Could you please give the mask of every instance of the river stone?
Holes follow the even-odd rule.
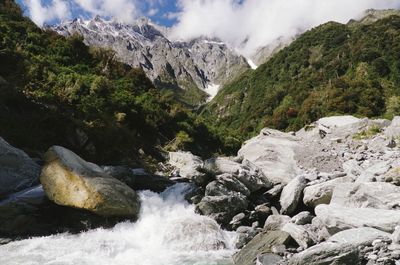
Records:
[[[176,173],[180,176],[184,178],[191,179],[198,177],[200,177],[204,175],[205,174],[199,171],[203,166],[203,162],[200,157],[194,155],[189,152],[169,152],[169,159],[168,163],[176,169]]]
[[[330,205],[318,205],[315,209],[316,216],[324,223],[331,235],[341,231],[353,228],[366,227],[371,227],[385,232],[392,233],[397,225],[399,224],[400,216],[400,211],[368,208],[349,208]]]
[[[304,177],[302,176],[298,176],[292,180],[283,188],[280,199],[281,208],[281,212],[285,214],[292,214],[296,209],[300,201],[303,193],[303,189],[304,189],[307,183]]]
[[[136,218],[139,214],[140,204],[137,194],[125,184],[107,174],[98,166],[92,163],[85,161],[70,150],[57,146],[53,146],[45,153],[45,164],[41,172],[40,180],[49,199],[60,205],[83,209],[90,211],[102,216],[123,216]]]
[[[270,215],[267,219],[265,223],[264,228],[266,230],[274,231],[275,230],[280,230],[283,226],[291,221],[291,219],[289,216],[283,215]]]
[[[208,196],[220,196],[227,195],[233,191],[234,192],[239,192],[246,196],[250,196],[250,192],[248,188],[236,178],[229,174],[224,174],[216,177],[216,180],[209,183],[206,187],[205,195]]]
[[[311,207],[315,207],[320,204],[329,204],[331,200],[334,188],[338,185],[342,183],[347,183],[352,181],[353,180],[349,177],[341,177],[318,184],[306,187],[303,192],[303,200],[304,204]]]
[[[209,159],[204,162],[204,168],[211,172],[213,172],[215,175],[227,173],[229,174],[236,175],[238,174],[242,167],[241,164],[238,163],[234,161],[227,157],[216,157],[218,158],[213,158]]]
[[[386,136],[389,138],[396,138],[400,136],[400,116],[395,116],[392,121],[390,125],[391,126],[388,126],[384,132],[385,136]]]
[[[312,220],[314,217],[311,213],[307,211],[303,211],[292,217],[291,221],[295,224],[300,225],[310,224],[312,221]]]
[[[388,210],[400,208],[400,187],[393,185],[393,184],[381,182],[373,183],[366,182],[364,183],[348,183],[337,185],[334,190],[331,202],[331,205],[335,205],[343,207],[356,208],[367,208],[388,209]]]
[[[123,166],[105,166],[103,168],[104,172],[126,184],[131,188],[135,190],[150,190],[156,192],[162,192],[169,187],[175,184],[175,182],[165,177],[156,175],[149,174],[145,172],[138,173],[138,170],[134,170],[130,168]]]
[[[240,265],[253,265],[256,263],[257,257],[263,254],[267,253],[271,253],[271,248],[275,245],[284,245],[291,244],[292,240],[289,234],[285,232],[281,231],[269,231],[267,232],[262,232],[257,235],[246,245],[236,254],[235,254],[233,258],[235,264]]]
[[[6,197],[11,194],[33,186],[34,185],[39,183],[40,166],[33,161],[27,154],[20,150],[8,144],[5,140],[0,137],[0,199]]]
[[[278,255],[269,253],[265,254],[263,254],[257,257],[256,264],[257,265],[274,265],[279,264],[279,263],[282,259],[282,257]]]
[[[355,265],[359,264],[359,253],[356,247],[349,244],[342,244],[330,242],[325,242],[320,244],[319,244],[305,250],[304,251],[294,255],[289,262],[290,265],[329,265],[333,264],[340,265]]]
[[[400,244],[400,226],[396,226],[395,230],[392,235],[392,240],[394,244]]]
[[[256,165],[270,181],[274,184],[282,183],[286,184],[296,176],[302,174],[303,172],[298,166],[295,157],[295,153],[297,149],[300,149],[300,139],[288,133],[284,133],[276,130],[268,129],[263,129],[259,136],[253,138],[245,142],[245,143],[239,151],[238,156],[243,157],[243,159],[247,160]]]
[[[315,244],[316,238],[313,238],[313,236],[310,231],[307,230],[305,226],[302,226],[291,223],[288,223],[283,226],[281,230],[290,234],[291,236],[296,242],[299,246],[305,249]]]
[[[367,227],[360,227],[362,228],[357,228],[345,230],[338,233],[334,235],[327,240],[330,242],[353,244],[354,246],[367,245],[371,244],[374,240],[379,239],[383,239],[387,240],[391,238],[391,234],[373,228]]]
[[[199,204],[197,204],[197,209],[203,214],[209,216],[213,218],[219,222],[226,225],[231,221],[234,216],[246,210],[248,206],[248,202],[245,196],[237,192],[229,195],[219,196],[206,196],[201,200]]]

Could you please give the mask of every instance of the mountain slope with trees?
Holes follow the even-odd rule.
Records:
[[[195,114],[173,99],[172,93],[162,92],[154,87],[143,71],[114,60],[115,54],[110,51],[98,48],[90,48],[84,44],[80,36],[63,37],[50,30],[42,30],[25,17],[16,3],[10,0],[0,2],[0,135],[12,144],[38,156],[52,145],[61,145],[70,148],[88,159],[101,163],[137,163],[158,161],[162,158],[161,151],[165,146],[169,150],[184,148],[198,154],[207,156],[215,152],[221,151],[222,142],[206,125],[195,120]]]
[[[267,62],[254,71],[248,71],[224,87],[202,112],[202,116],[223,130],[230,131],[237,138],[246,138],[255,133],[265,126],[287,130],[296,130],[321,117],[336,114],[351,114],[372,117],[391,117],[395,114],[400,114],[400,17],[394,12],[388,12],[388,16],[381,15],[381,19],[373,20],[369,19],[367,23],[353,21],[347,25],[330,22],[306,32],[290,45],[276,54]]]

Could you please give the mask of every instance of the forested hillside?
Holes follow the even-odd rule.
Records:
[[[67,38],[60,36],[54,32],[42,30],[22,15],[21,11],[14,1],[7,0],[0,3],[0,136],[14,145],[24,149],[32,154],[38,155],[54,144],[66,146],[94,161],[113,163],[121,162],[132,163],[152,162],[161,159],[160,152],[162,148],[169,150],[185,148],[201,155],[209,155],[220,150],[222,145],[218,137],[213,135],[203,123],[195,121],[195,115],[174,100],[172,94],[162,93],[154,87],[142,70],[135,69],[114,60],[114,52],[97,48],[90,48],[85,45],[80,37],[74,36]]]
[[[237,137],[245,138],[266,126],[279,129],[296,130],[308,123],[316,120],[321,117],[336,114],[352,114],[361,116],[390,118],[395,114],[400,114],[400,16],[394,15],[382,19],[365,23],[352,22],[347,25],[331,22],[315,28],[303,34],[289,46],[278,53],[267,62],[254,71],[248,71],[226,86],[222,90],[217,96],[203,111],[202,116],[222,129],[229,130]]]

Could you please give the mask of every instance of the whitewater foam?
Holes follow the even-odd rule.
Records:
[[[222,230],[215,221],[207,217],[196,214],[194,207],[184,200],[184,195],[190,187],[188,184],[178,184],[159,194],[148,191],[141,192],[142,208],[139,220],[135,223],[127,222],[119,224],[111,229],[97,229],[75,235],[67,234],[62,234],[13,242],[0,247],[0,264],[5,265],[118,265],[231,265],[231,256],[235,250],[233,245],[236,237],[235,233]]]

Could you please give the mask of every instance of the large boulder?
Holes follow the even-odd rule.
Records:
[[[275,184],[282,183],[286,184],[287,183],[296,176],[301,174],[302,170],[298,166],[296,162],[295,155],[296,150],[300,148],[300,139],[288,133],[285,133],[270,129],[263,129],[259,136],[253,138],[247,141],[239,151],[238,155],[256,165],[270,181]]]
[[[266,253],[271,253],[271,249],[273,246],[284,245],[292,244],[293,240],[288,233],[281,231],[269,231],[267,232],[263,232],[254,237],[251,241],[236,254],[235,254],[233,258],[235,264],[240,265],[255,265],[256,263],[257,257]]]
[[[37,164],[25,153],[23,151],[13,147],[4,140],[5,139],[0,138],[0,199],[6,197],[11,194],[33,186],[34,185],[39,183],[40,166]]]
[[[298,205],[301,200],[303,192],[303,190],[306,186],[307,183],[305,178],[302,176],[298,176],[292,180],[283,188],[280,199],[281,208],[281,212],[284,214],[292,214],[296,209]]]
[[[331,202],[331,205],[335,205],[343,207],[356,208],[366,208],[389,209],[387,210],[396,209],[400,209],[400,187],[394,185],[389,183],[377,183],[368,182],[364,183],[348,183],[337,185],[334,190]]]
[[[349,177],[342,177],[331,180],[318,184],[306,187],[303,192],[304,193],[303,197],[303,201],[305,205],[312,207],[315,207],[320,204],[329,204],[331,200],[333,192],[336,186],[342,183],[347,183],[352,181],[353,180]]]
[[[391,234],[373,228],[367,227],[361,227],[357,228],[345,230],[338,233],[329,238],[328,241],[331,242],[351,244],[355,246],[370,245],[374,240],[378,239],[391,240]]]
[[[215,181],[210,182],[206,187],[205,195],[208,196],[219,196],[228,195],[232,193],[233,192],[239,192],[245,196],[249,196],[250,194],[250,190],[242,183],[236,178],[231,175],[227,173],[217,176]]]
[[[209,216],[213,218],[220,223],[227,225],[235,215],[242,212],[246,210],[248,206],[248,202],[245,196],[238,192],[227,195],[219,196],[206,196],[201,200],[199,204],[197,204],[197,209],[203,214]]]
[[[318,205],[315,209],[316,216],[327,228],[331,235],[341,231],[353,228],[366,227],[371,227],[385,232],[392,233],[397,225],[399,224],[400,216],[400,211],[393,210],[366,208],[351,208],[329,205]]]
[[[306,249],[306,250],[295,255],[290,259],[289,264],[292,265],[328,265],[332,264],[343,265],[355,265],[359,264],[359,253],[357,247],[350,244],[344,244],[329,242],[325,242]]]
[[[291,236],[296,242],[299,246],[305,249],[315,244],[317,240],[316,236],[308,229],[304,226],[298,225],[292,223],[288,223],[283,226],[281,230],[290,234]]]
[[[290,222],[291,222],[291,218],[289,216],[285,215],[270,215],[267,219],[264,225],[264,229],[267,230],[273,231],[277,230],[281,230],[283,226]]]
[[[134,170],[130,168],[123,166],[105,166],[103,168],[104,172],[126,184],[131,188],[135,190],[150,190],[156,192],[161,192],[173,185],[177,183],[165,177],[156,175],[149,174],[145,172],[141,172],[138,170]]]
[[[41,172],[40,180],[49,199],[60,205],[87,210],[102,216],[123,216],[135,218],[139,215],[140,202],[136,192],[120,181],[105,173],[99,166],[85,161],[70,150],[57,146],[53,146],[45,153],[45,164]]]
[[[388,126],[384,132],[385,136],[386,136],[389,138],[396,138],[400,136],[400,116],[395,116],[392,121],[390,125],[391,126]]]
[[[200,157],[194,155],[189,152],[170,152],[169,155],[169,159],[168,163],[173,167],[175,168],[175,173],[180,176],[187,179],[200,178],[204,176],[204,173],[200,171],[203,168],[204,164]]]
[[[234,175],[237,175],[242,168],[242,165],[239,163],[234,161],[230,158],[226,157],[218,157],[216,158],[211,158],[205,161],[204,164],[204,168],[211,172],[213,172],[215,175],[227,173]]]

